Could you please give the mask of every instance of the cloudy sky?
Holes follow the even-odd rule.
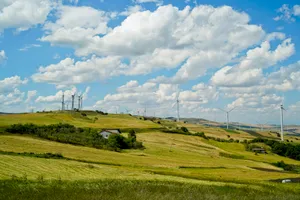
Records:
[[[180,101],[180,116],[185,117],[198,117],[221,121],[225,121],[225,115],[219,108],[226,110],[234,109],[230,115],[231,121],[255,123],[279,123],[279,106],[283,102],[286,109],[285,122],[291,124],[300,124],[300,5],[297,0],[278,0],[271,3],[264,1],[216,0],[63,0],[1,0],[0,5],[0,112],[18,112],[60,109],[61,96],[65,92],[67,104],[72,94],[84,94],[84,109],[101,110],[114,113],[119,112],[142,113],[146,111],[146,115],[167,116],[176,116],[176,108],[175,104],[177,95]]]

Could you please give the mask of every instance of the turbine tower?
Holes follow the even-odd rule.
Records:
[[[177,103],[177,120],[179,123],[180,119],[179,106],[180,100],[179,102],[178,96],[176,101]]]
[[[230,109],[232,110],[224,110],[220,108],[219,107],[220,110],[226,113],[227,125],[227,129],[229,129],[229,116],[230,112],[232,112],[235,108]]]
[[[72,97],[72,112],[74,109],[74,104],[75,94],[73,94]]]
[[[83,107],[83,95],[81,95],[80,100],[80,109],[84,108]]]
[[[284,141],[284,135],[283,137],[284,132],[283,121],[284,121],[283,116],[283,111],[285,110],[283,106],[283,102],[280,106],[280,114],[281,118],[280,116],[281,120],[281,141]]]
[[[78,110],[80,110],[81,102],[81,97],[82,96],[78,95]]]
[[[65,109],[64,95],[64,92],[62,95],[62,111],[66,110]]]
[[[176,103],[177,118],[178,123],[180,120],[180,109],[179,111],[180,106],[179,93],[180,95],[179,91],[177,91],[176,96],[176,102],[174,103],[172,107],[174,107]]]

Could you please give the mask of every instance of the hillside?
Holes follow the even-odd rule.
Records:
[[[78,127],[103,128],[160,128],[157,124],[151,122],[138,119],[129,115],[116,115],[118,114],[102,115],[98,114],[95,112],[90,112],[89,111],[85,112],[77,113],[79,112],[58,113],[60,112],[46,113],[23,114],[1,115],[0,118],[0,127],[4,127],[12,124],[21,123],[32,123],[40,125],[43,125],[59,123],[68,123],[74,125]],[[82,114],[86,114],[88,116],[83,116]]]
[[[206,136],[228,139],[241,140],[256,138],[245,131],[228,130],[192,124],[177,123],[161,119],[160,124],[127,115],[100,115],[90,112],[84,118],[81,114],[61,113],[48,113],[5,115],[0,117],[0,127],[4,128],[11,124],[21,123],[51,124],[60,122],[72,124],[79,127],[104,128],[124,128],[126,137],[126,129],[133,128],[138,130],[137,139],[145,145],[145,150],[124,150],[120,152],[116,152],[55,142],[27,135],[16,135],[8,134],[3,130],[0,136],[0,180],[7,180],[19,178],[33,181],[38,180],[85,181],[108,180],[165,181],[176,183],[210,185],[258,188],[262,189],[269,186],[278,187],[272,180],[291,178],[300,178],[300,174],[286,171],[273,165],[273,163],[283,161],[288,164],[300,166],[300,162],[268,152],[268,154],[256,154],[245,150],[244,144],[235,142],[231,143],[214,141],[191,135],[175,134],[161,132],[167,127],[179,127],[184,126],[188,128],[192,134],[198,132],[204,132]],[[49,159],[33,157],[44,153],[61,154],[64,158],[56,159]],[[276,139],[275,135],[261,132],[262,136]],[[296,190],[299,186],[283,186],[288,190]],[[32,152],[31,156],[21,154],[25,152]],[[98,120],[93,121],[97,116]]]

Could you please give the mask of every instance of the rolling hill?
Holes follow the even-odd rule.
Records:
[[[153,187],[153,190],[163,196],[155,185],[159,183],[175,186],[171,184],[193,185],[215,187],[232,187],[235,195],[242,188],[251,188],[254,197],[260,198],[253,191],[257,190],[266,192],[268,190],[272,191],[279,188],[277,196],[284,200],[283,194],[288,192],[295,197],[299,194],[300,185],[280,185],[272,180],[283,179],[300,178],[300,173],[286,171],[273,165],[275,163],[281,161],[288,164],[300,166],[300,161],[276,155],[269,151],[268,154],[257,154],[245,150],[244,144],[237,142],[220,142],[190,135],[163,132],[167,128],[175,129],[184,126],[193,134],[199,132],[204,132],[206,136],[225,139],[231,138],[237,141],[253,139],[257,136],[241,130],[227,130],[216,127],[207,127],[202,125],[189,123],[178,123],[168,120],[156,120],[152,121],[128,115],[100,115],[94,112],[84,112],[86,116],[79,113],[58,113],[17,114],[0,116],[0,168],[0,184],[15,180],[32,181],[27,187],[31,188],[38,187],[36,182],[45,182],[46,186],[51,181],[59,180],[64,183],[81,181],[83,185],[99,181],[107,181],[117,185],[126,184],[130,181],[136,181],[137,186],[145,181],[152,182],[146,190]],[[125,150],[117,152],[67,144],[51,141],[27,135],[10,134],[5,131],[5,127],[17,123],[27,123],[44,124],[67,123],[80,127],[84,127],[100,129],[109,128],[122,128],[125,137],[128,129],[137,129],[137,139],[144,144],[145,150]],[[49,153],[63,155],[61,159],[48,159],[25,155],[24,152],[31,153],[30,155],[44,154]],[[276,139],[277,136],[268,132],[258,132],[259,136]],[[7,189],[13,191],[12,187],[26,187],[22,181]],[[288,138],[296,143],[298,139],[294,136]],[[229,197],[224,196],[224,199],[234,199],[233,195]]]

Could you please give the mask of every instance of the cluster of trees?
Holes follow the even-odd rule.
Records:
[[[273,140],[266,139],[260,138],[256,138],[251,141],[251,143],[263,143],[271,147],[271,151],[276,154],[287,157],[297,160],[300,160],[300,146],[299,144],[295,144],[285,143]]]
[[[272,164],[278,167],[282,168],[286,171],[291,171],[299,173],[300,171],[300,166],[297,165],[287,164],[283,161],[282,161]]]
[[[191,133],[190,133],[188,129],[185,127],[180,127],[182,128],[172,129],[168,129],[166,128],[161,130],[162,132],[167,133],[179,134],[188,135],[195,135]]]
[[[190,133],[188,129],[186,127],[182,127],[178,129],[162,129],[162,132],[166,133],[177,134],[181,134],[185,135],[196,136],[201,137],[207,140],[213,140],[218,142],[222,142],[233,143],[235,142],[238,143],[241,141],[237,140],[239,139],[235,140],[229,137],[230,139],[228,140],[220,138],[213,137],[207,136],[206,136],[204,132]]]
[[[107,115],[109,114],[102,111],[96,110],[96,114],[97,113],[101,115]]]
[[[53,141],[77,145],[87,146],[102,149],[106,149],[110,150],[119,151],[123,149],[129,149],[133,148],[137,149],[140,148],[144,148],[142,143],[136,140],[136,136],[134,130],[131,130],[127,138],[121,135],[117,134],[113,134],[107,139],[103,138],[99,131],[95,129],[87,128],[78,128],[72,125],[68,124],[62,124],[44,125],[40,126],[33,124],[14,124],[6,129],[6,132],[18,134],[27,134],[36,136]]]
[[[122,149],[144,149],[142,142],[138,142],[136,139],[136,135],[135,131],[131,129],[129,132],[128,137],[126,138],[121,135],[117,134],[113,134],[109,136],[106,146],[109,150],[118,151]]]

